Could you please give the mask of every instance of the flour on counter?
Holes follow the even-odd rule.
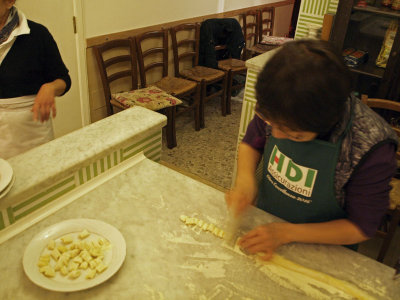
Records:
[[[203,245],[207,246],[211,244],[210,243],[200,242],[196,241],[192,236],[188,234],[182,234],[181,232],[179,236],[178,236],[176,231],[172,231],[174,232],[163,232],[161,236],[168,241],[175,243],[191,244],[196,245]]]
[[[196,286],[192,283],[187,283],[184,285],[188,287],[188,288],[191,292],[195,292],[196,290]]]
[[[201,300],[218,300],[222,299],[227,300],[234,300],[238,299],[245,300],[254,300],[253,298],[245,297],[247,296],[243,296],[236,290],[238,290],[236,284],[234,287],[223,285],[225,284],[217,284],[212,290],[208,291],[206,295],[200,295],[198,299]],[[271,300],[271,298],[264,294],[260,295],[259,295],[258,299],[269,300]],[[255,292],[252,290],[250,290],[250,292]]]
[[[159,292],[158,292],[154,290],[149,286],[148,285],[144,285],[145,288],[147,292],[151,293],[151,300],[165,300],[163,293]]]
[[[372,284],[369,282],[360,282],[359,285],[362,289],[375,293],[384,298],[388,297],[387,296],[387,289],[378,278],[375,281],[376,284]]]
[[[208,216],[207,218],[209,221],[209,223],[217,224],[217,220]]]
[[[155,202],[157,203],[151,204],[152,206],[153,207],[157,209],[160,209],[165,207],[165,201],[163,196],[161,194],[160,196],[159,200],[160,199],[159,203]]]
[[[224,266],[227,262],[219,261],[205,261],[201,263],[197,263],[196,265],[181,265],[180,268],[194,270],[200,272],[207,278],[220,278],[225,277],[225,270]]]
[[[239,297],[242,297],[242,299],[252,299],[250,298],[244,298],[240,295],[246,294],[256,298],[257,299],[269,300],[273,300],[270,296],[265,294],[264,292],[251,288],[247,285],[244,283],[237,283],[237,282],[234,284],[230,283],[231,285],[230,287],[226,287],[233,291],[236,297],[233,299],[239,299]]]
[[[212,251],[206,253],[208,254],[203,253],[195,252],[197,253],[193,253],[188,257],[197,258],[216,259],[219,260],[230,260],[234,257],[228,254],[214,250]]]

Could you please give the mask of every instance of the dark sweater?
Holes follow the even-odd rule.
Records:
[[[203,22],[200,29],[199,65],[217,69],[219,60],[230,58],[240,59],[241,53],[245,43],[243,33],[239,22],[233,18],[222,18],[218,19],[208,19]],[[227,49],[216,51],[214,48],[218,45],[226,45]]]
[[[0,66],[0,103],[2,98],[11,98],[34,94],[37,94],[41,86],[45,83],[51,82],[57,79],[61,79],[65,81],[66,85],[65,93],[70,89],[71,81],[68,70],[63,62],[56,43],[49,31],[44,26],[29,20],[28,25],[31,33],[18,36]]]

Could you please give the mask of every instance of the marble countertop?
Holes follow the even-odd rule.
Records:
[[[261,71],[266,62],[278,51],[279,51],[280,48],[276,48],[259,55],[247,60],[246,61],[246,67],[249,69],[251,69],[257,72]]]
[[[40,222],[0,245],[0,255],[2,259],[0,266],[0,298],[5,299],[180,299],[311,299],[304,292],[286,282],[284,285],[277,284],[273,277],[267,275],[251,258],[239,254],[224,244],[222,240],[209,233],[187,227],[178,219],[182,214],[193,216],[221,227],[225,225],[226,211],[223,193],[148,159],[143,159],[133,166],[117,175]],[[120,270],[106,282],[90,289],[76,292],[64,293],[48,291],[37,286],[28,279],[23,270],[22,261],[24,250],[35,234],[49,226],[71,218],[89,218],[101,220],[115,226],[123,235],[127,244],[126,258]],[[362,255],[342,247],[334,246],[291,244],[280,248],[279,253],[285,257],[306,267],[317,270],[359,286],[378,299],[395,299],[400,293],[400,285],[394,283],[391,278],[394,270]],[[258,208],[251,208],[240,228],[240,232],[244,232],[256,226],[277,219]]]
[[[112,151],[119,148],[122,144],[133,138],[138,140],[149,131],[153,130],[159,130],[162,126],[166,125],[166,116],[141,107],[135,107],[130,109],[125,110],[56,139],[12,158],[8,160],[12,167],[15,177],[15,182],[11,190],[6,197],[1,199],[0,204],[0,210],[4,209],[17,202],[40,191],[71,174],[84,165],[95,161],[104,154],[105,151]]]

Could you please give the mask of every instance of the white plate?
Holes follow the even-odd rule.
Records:
[[[13,185],[15,181],[15,177],[13,174],[11,182],[9,184],[4,190],[0,191],[0,199],[4,197],[11,189],[11,188]]]
[[[102,221],[90,219],[71,219],[53,225],[47,228],[35,236],[27,246],[23,258],[23,267],[26,274],[31,281],[39,286],[49,290],[55,291],[66,292],[77,291],[87,289],[100,284],[108,279],[118,271],[124,261],[126,253],[126,244],[123,236],[116,228]],[[112,245],[111,249],[107,250],[103,261],[108,267],[104,272],[97,274],[95,278],[91,279],[86,279],[83,273],[78,279],[69,279],[68,276],[63,277],[57,271],[55,277],[49,278],[40,273],[37,264],[42,253],[47,246],[50,240],[56,240],[69,233],[75,239],[76,235],[85,229],[87,229],[91,234],[88,239],[100,236],[108,240]]]
[[[0,192],[1,192],[8,186],[12,179],[13,173],[12,167],[11,166],[7,161],[0,158]]]

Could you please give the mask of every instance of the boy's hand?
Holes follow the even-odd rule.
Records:
[[[264,255],[260,256],[261,259],[266,260],[271,259],[274,253],[278,247],[289,242],[286,238],[286,232],[285,227],[288,223],[271,223],[265,225],[259,226],[249,232],[242,237],[239,242],[239,245],[246,253],[250,254],[263,253]]]
[[[247,178],[242,180],[238,180],[237,183],[233,189],[229,191],[225,194],[225,198],[228,208],[232,210],[235,217],[243,213],[246,209],[248,207],[253,204],[256,198],[258,188],[257,185],[256,180],[253,176],[252,178]]]

